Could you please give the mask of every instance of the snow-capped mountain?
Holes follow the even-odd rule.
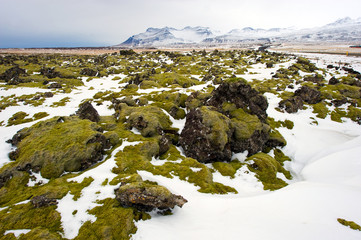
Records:
[[[204,39],[215,36],[209,28],[205,27],[192,27],[188,26],[182,29],[177,29],[168,27],[160,28],[147,28],[146,32],[131,36],[131,37],[121,44],[116,46],[165,46],[169,45],[190,44],[200,43]]]
[[[207,27],[186,27],[182,29],[177,29],[168,27],[160,28],[148,28],[145,32],[134,35],[129,38],[124,42],[115,46],[120,47],[154,47],[189,46],[230,45],[253,43],[253,44],[262,43],[295,42],[356,42],[359,44],[361,41],[361,18],[353,19],[347,17],[321,27],[305,29],[287,28],[277,28],[265,29],[259,28],[255,29],[250,27],[239,29],[234,29],[225,34],[222,34]]]

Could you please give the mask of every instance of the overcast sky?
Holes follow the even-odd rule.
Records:
[[[340,1],[320,0],[210,0],[63,0],[0,0],[0,48],[9,47],[47,47],[106,46],[118,44],[124,41],[130,36],[144,31],[149,27],[161,27],[168,26],[178,28],[182,28],[186,26],[203,26],[224,31],[228,31],[235,28],[252,27],[257,28],[292,27],[304,28],[321,26],[345,17],[357,18],[361,17],[361,0],[344,0]]]

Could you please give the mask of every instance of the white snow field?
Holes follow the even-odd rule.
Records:
[[[289,185],[277,191],[265,191],[261,182],[257,180],[253,173],[241,174],[248,170],[244,167],[238,170],[235,178],[226,177],[217,172],[213,176],[216,181],[235,188],[239,194],[216,195],[200,193],[194,185],[175,177],[171,179],[144,171],[138,171],[144,180],[155,181],[166,187],[174,194],[181,195],[189,201],[181,208],[175,207],[172,215],[163,216],[153,212],[150,220],[136,222],[137,232],[132,236],[132,240],[196,240],[200,239],[213,240],[231,240],[235,239],[256,240],[318,240],[322,239],[333,240],[361,240],[361,232],[340,224],[336,219],[341,218],[361,224],[361,126],[347,119],[342,123],[331,121],[329,116],[324,119],[316,119],[318,124],[314,123],[315,114],[309,108],[293,114],[283,113],[275,110],[280,99],[270,93],[266,94],[269,105],[267,113],[276,120],[290,120],[294,122],[294,129],[278,128],[288,144],[281,150],[293,160],[285,163],[285,168],[293,174],[293,180],[287,180]],[[90,176],[95,179],[88,187],[83,188],[81,197],[75,201],[70,193],[58,202],[57,210],[61,213],[65,238],[71,239],[76,237],[81,226],[87,220],[93,221],[97,218],[86,211],[98,205],[95,201],[114,196],[114,189],[120,186],[101,185],[107,178],[109,182],[117,175],[110,171],[115,166],[114,155],[128,146],[138,144],[138,142],[129,142],[124,139],[123,144],[97,167],[84,172],[70,181],[80,182],[85,178]],[[114,76],[124,77],[124,75],[111,75],[111,76],[84,82],[85,86],[79,87],[71,93],[57,93],[53,98],[47,99],[41,107],[19,106],[8,107],[0,113],[0,121],[6,122],[15,112],[24,111],[31,116],[40,111],[49,113],[48,118],[73,114],[84,99],[91,98],[95,93],[109,89],[119,89],[124,87],[113,80]],[[0,167],[10,161],[7,155],[11,150],[10,144],[6,143],[19,129],[30,126],[35,122],[8,127],[0,126]],[[326,64],[335,64],[341,61],[350,63],[355,70],[361,71],[361,58],[325,55],[308,54],[307,56],[319,67],[325,68]],[[255,64],[251,70],[252,74],[239,75],[247,80],[256,79],[261,80],[269,78],[279,68],[279,64],[270,69],[261,64]],[[21,95],[25,92],[35,92],[39,89],[24,89],[18,88],[6,91],[0,87],[0,96],[7,96],[13,94]],[[114,112],[107,107],[112,103],[107,101],[104,105],[95,106],[100,115],[110,115]],[[64,106],[54,108],[49,105],[66,97],[72,99]],[[182,129],[186,120],[175,120],[171,118],[175,127]],[[246,157],[246,153],[239,153],[234,155],[242,162]],[[10,230],[6,233],[25,233],[29,230]],[[195,86],[194,89],[206,88],[207,84]],[[146,93],[150,90],[139,90],[139,93]],[[295,60],[280,65],[287,66]],[[77,214],[71,214],[76,210]]]

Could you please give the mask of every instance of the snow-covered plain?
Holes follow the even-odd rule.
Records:
[[[306,239],[310,240],[329,239],[361,239],[361,232],[353,230],[338,223],[337,218],[343,218],[361,224],[361,209],[359,205],[361,197],[361,126],[349,120],[339,123],[331,121],[329,117],[325,119],[317,119],[318,125],[313,123],[315,115],[310,108],[294,114],[282,113],[274,110],[280,100],[274,94],[266,93],[269,104],[267,114],[277,120],[290,120],[294,122],[294,129],[282,128],[278,129],[288,142],[282,151],[293,160],[285,165],[294,177],[285,188],[272,192],[263,190],[263,186],[251,173],[243,174],[248,169],[240,168],[233,179],[214,173],[214,180],[236,188],[239,194],[218,195],[206,194],[197,191],[198,187],[174,177],[173,179],[157,176],[145,171],[138,171],[144,180],[155,181],[168,188],[172,192],[183,196],[189,201],[181,209],[176,207],[171,216],[163,216],[152,213],[152,219],[135,223],[139,231],[131,237],[135,240],[215,239],[245,239],[250,240],[279,239]],[[96,200],[114,196],[114,190],[117,186],[102,185],[105,179],[112,180],[116,175],[110,171],[115,166],[114,155],[129,145],[136,145],[137,142],[125,142],[98,166],[70,180],[80,182],[87,177],[91,176],[95,179],[89,186],[83,189],[81,197],[75,201],[70,193],[59,201],[57,210],[61,213],[65,237],[69,239],[74,238],[82,225],[86,220],[94,221],[95,216],[88,214],[87,210],[97,206]],[[46,101],[40,109],[50,114],[47,118],[75,113],[80,103],[100,91],[122,88],[117,81],[111,80],[115,75],[105,78],[84,82],[85,86],[81,87],[69,94],[58,94]],[[31,126],[35,122],[14,126],[0,126],[0,167],[9,161],[7,154],[12,148],[4,141],[10,138],[21,128]],[[339,62],[350,62],[355,70],[361,71],[361,58],[323,55],[307,55],[320,67]],[[270,78],[271,72],[275,72],[280,66],[268,70],[264,65],[253,65],[252,74],[241,75],[247,80],[256,79],[261,80]],[[7,107],[1,112],[0,120],[6,123],[8,118],[18,111],[25,111],[31,116],[38,111],[40,107],[22,106]],[[18,88],[6,91],[0,89],[0,96],[6,96],[10,94],[21,94],[31,90]],[[108,109],[110,102],[95,107],[101,115],[112,115],[112,111]],[[65,106],[54,108],[49,105],[65,97],[72,99]],[[175,127],[182,129],[185,121],[171,119]],[[25,234],[27,230],[11,230],[6,233]],[[245,159],[245,154],[239,153],[235,156],[240,160]],[[198,90],[208,86],[204,84],[193,87]],[[142,89],[139,93],[149,93]],[[281,65],[287,66],[293,61]],[[71,214],[76,210],[77,214]]]

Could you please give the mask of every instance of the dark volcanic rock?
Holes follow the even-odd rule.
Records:
[[[237,108],[245,108],[250,110],[252,114],[257,115],[259,119],[263,121],[268,117],[266,112],[268,105],[267,99],[257,91],[250,86],[246,83],[242,81],[238,81],[234,82],[224,82],[216,89],[212,93],[212,95],[205,105],[217,107],[218,111],[222,112],[222,108],[224,103],[231,103],[235,104]]]
[[[301,97],[297,96],[284,100],[280,101],[279,106],[279,108],[284,109],[285,109],[286,112],[290,113],[294,113],[303,108],[303,101]]]
[[[325,79],[321,76],[323,75],[317,75],[319,74],[312,76],[305,76],[303,80],[306,81],[316,83],[320,83]]]
[[[82,104],[81,104],[79,108],[76,112],[76,116],[77,115],[82,119],[87,119],[94,122],[98,122],[100,119],[100,117],[97,111],[92,105],[89,101],[87,101]]]
[[[304,102],[311,104],[315,104],[321,101],[321,93],[317,90],[314,89],[307,86],[302,86],[302,87],[296,90],[295,95],[301,97]]]
[[[48,86],[48,89],[55,89],[62,88],[62,85],[60,83],[56,82],[52,83]]]
[[[22,75],[26,74],[26,71],[23,69],[17,66],[15,66],[11,68],[6,70],[3,74],[0,75],[0,79],[2,79],[6,81],[7,82],[13,79],[18,79],[20,75]]]
[[[336,99],[331,101],[334,106],[336,107],[340,107],[342,105],[347,103],[347,98],[343,98],[339,100]]]
[[[88,68],[85,68],[81,70],[80,73],[81,75],[92,76],[96,76],[98,75],[98,71]]]
[[[159,141],[159,155],[161,155],[165,153],[169,150],[171,141],[170,140],[168,136],[166,135],[162,135]]]
[[[232,133],[231,129],[229,127],[231,122],[227,117],[215,111],[210,110],[208,106],[200,108],[193,109],[187,114],[185,126],[180,136],[180,144],[183,148],[187,156],[196,159],[200,162],[205,162],[226,161],[230,160],[232,154],[230,140]]]
[[[62,75],[58,72],[56,71],[54,67],[53,68],[43,67],[40,71],[40,73],[50,79],[58,77],[62,77]]]
[[[35,208],[46,207],[53,205],[57,205],[57,200],[52,198],[49,198],[45,195],[39,195],[41,196],[36,196],[31,199],[31,201],[30,201]]]
[[[341,82],[336,78],[333,76],[329,81],[329,85],[335,85]]]
[[[144,183],[140,183],[136,182],[121,186],[120,188],[115,191],[116,198],[120,203],[123,207],[134,207],[141,211],[151,211],[155,209],[163,210],[172,209],[176,206],[182,207],[188,201],[181,196],[172,194],[169,190],[164,187],[157,185],[152,185]]]
[[[55,95],[51,92],[46,92],[42,95],[46,98],[50,98],[54,96]]]

